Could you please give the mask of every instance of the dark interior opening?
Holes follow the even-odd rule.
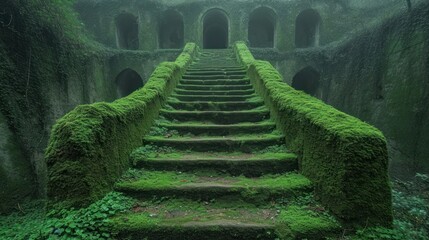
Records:
[[[131,14],[125,13],[118,15],[116,19],[117,37],[117,43],[119,48],[131,50],[136,50],[139,48],[138,27],[137,18]]]
[[[304,48],[318,46],[319,42],[319,33],[321,21],[321,17],[315,10],[311,9],[307,9],[300,13],[296,19],[295,40],[295,44],[297,48]]]
[[[268,8],[263,7],[255,10],[250,16],[248,31],[248,38],[250,43],[250,47],[265,48],[273,48],[274,46],[275,28],[277,19],[276,15],[272,10]]]
[[[316,94],[319,87],[320,77],[320,75],[314,68],[310,67],[306,67],[295,75],[292,82],[292,87],[296,89],[297,90],[303,91],[308,94],[313,96]]]
[[[228,48],[229,29],[229,25],[228,20],[226,16],[222,11],[218,10],[213,10],[207,14],[204,19],[203,30],[203,48],[208,49],[223,49]]]
[[[170,10],[165,12],[160,23],[159,34],[159,44],[160,48],[165,49],[181,49],[184,45],[184,27],[183,18],[181,14],[175,11]]]
[[[120,97],[125,97],[140,88],[144,85],[142,79],[138,73],[131,69],[126,69],[120,73],[116,78],[116,83],[118,91]]]

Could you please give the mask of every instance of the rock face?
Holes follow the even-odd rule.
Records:
[[[0,202],[4,203],[0,207],[0,212],[6,211],[6,209],[17,205],[21,199],[19,198],[32,196],[35,192],[34,189],[35,185],[34,176],[30,159],[26,158],[23,152],[24,152],[17,138],[9,128],[3,115],[0,112],[0,177],[1,181],[0,196]]]
[[[429,4],[420,5],[410,14],[406,13],[385,23],[376,29],[368,32],[337,49],[323,65],[321,98],[328,103],[350,114],[358,117],[380,128],[389,140],[389,146],[391,162],[391,173],[395,176],[405,176],[414,174],[414,172],[429,171],[429,147],[429,110],[428,106],[429,98],[429,14]]]

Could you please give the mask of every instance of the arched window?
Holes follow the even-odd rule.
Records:
[[[293,79],[292,83],[292,87],[296,89],[297,90],[303,91],[308,94],[313,96],[316,95],[317,91],[319,87],[320,78],[320,74],[313,68],[309,66],[303,69],[296,74]]]
[[[250,47],[265,48],[274,48],[275,30],[277,22],[277,16],[275,12],[271,9],[266,7],[260,7],[252,12],[250,16],[248,30],[248,38],[250,43]]]
[[[164,13],[160,22],[159,29],[159,47],[163,49],[178,49],[184,47],[184,27],[183,18],[181,14],[173,10],[169,10]]]
[[[221,49],[228,48],[229,36],[229,22],[227,17],[225,13],[218,9],[214,9],[205,14],[203,22],[203,48],[208,49]]]
[[[120,97],[125,97],[140,88],[144,86],[143,81],[139,74],[133,70],[128,68],[128,69],[123,70],[121,73],[120,72],[116,78],[116,83],[119,96]]]
[[[312,9],[308,9],[301,12],[298,16],[296,20],[295,39],[295,44],[297,48],[304,48],[318,46],[319,44],[319,35],[321,22],[321,18],[318,12]]]
[[[122,13],[116,17],[116,26],[117,46],[122,49],[135,50],[139,49],[138,27],[137,18],[131,14],[127,13]]]

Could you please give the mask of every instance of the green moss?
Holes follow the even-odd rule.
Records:
[[[81,105],[57,121],[53,128],[46,154],[47,163],[49,168],[49,175],[48,194],[50,199],[55,202],[60,202],[64,205],[82,206],[97,199],[110,190],[116,180],[129,165],[128,156],[133,149],[141,145],[142,136],[148,132],[154,120],[158,115],[160,107],[167,98],[183,73],[185,67],[191,62],[193,54],[184,52],[177,58],[177,62],[164,62],[157,67],[144,87],[125,98],[120,99],[112,103],[97,103],[89,105]],[[190,44],[184,49],[188,51],[197,50],[194,44]]]
[[[255,89],[270,108],[272,118],[276,121],[278,127],[285,135],[287,148],[299,155],[301,171],[306,176],[314,183],[316,192],[321,201],[335,214],[346,223],[356,226],[377,225],[390,226],[392,222],[391,195],[387,171],[388,164],[386,140],[379,130],[353,117],[339,111],[317,99],[294,89],[285,83],[277,70],[267,62],[254,60],[244,43],[240,42],[235,45],[236,53],[241,62],[248,67],[248,74]]]
[[[317,240],[321,236],[327,237],[330,234],[337,233],[340,228],[339,224],[336,220],[331,217],[309,210],[305,209],[302,207],[292,205],[281,211],[277,219],[277,225],[278,232],[282,239],[297,239],[306,238],[310,239],[317,238]]]

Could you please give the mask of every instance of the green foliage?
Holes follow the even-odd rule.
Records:
[[[40,205],[33,206],[30,213],[24,216],[18,214],[14,214],[7,217],[0,218],[0,236],[4,239],[27,239],[31,240],[54,239],[90,239],[97,240],[113,238],[110,226],[111,221],[110,218],[115,215],[129,209],[134,204],[134,200],[125,196],[120,193],[113,192],[108,194],[102,199],[90,205],[89,207],[77,210],[73,209],[64,209],[51,211],[46,215]]]
[[[132,152],[130,158],[134,165],[136,164],[138,160],[144,159],[146,160],[152,158],[156,158],[161,155],[172,153],[175,151],[173,148],[165,146],[162,147],[158,146],[151,145],[147,145],[138,148]]]
[[[345,223],[355,226],[391,225],[392,221],[391,191],[387,171],[388,162],[386,140],[380,131],[358,119],[341,112],[313,97],[295,89],[284,83],[281,74],[268,62],[255,60],[244,43],[238,42],[235,46],[236,53],[241,62],[249,67],[248,74],[255,89],[270,108],[272,117],[285,136],[287,148],[299,156],[301,172],[315,184],[316,194],[329,209]]]

